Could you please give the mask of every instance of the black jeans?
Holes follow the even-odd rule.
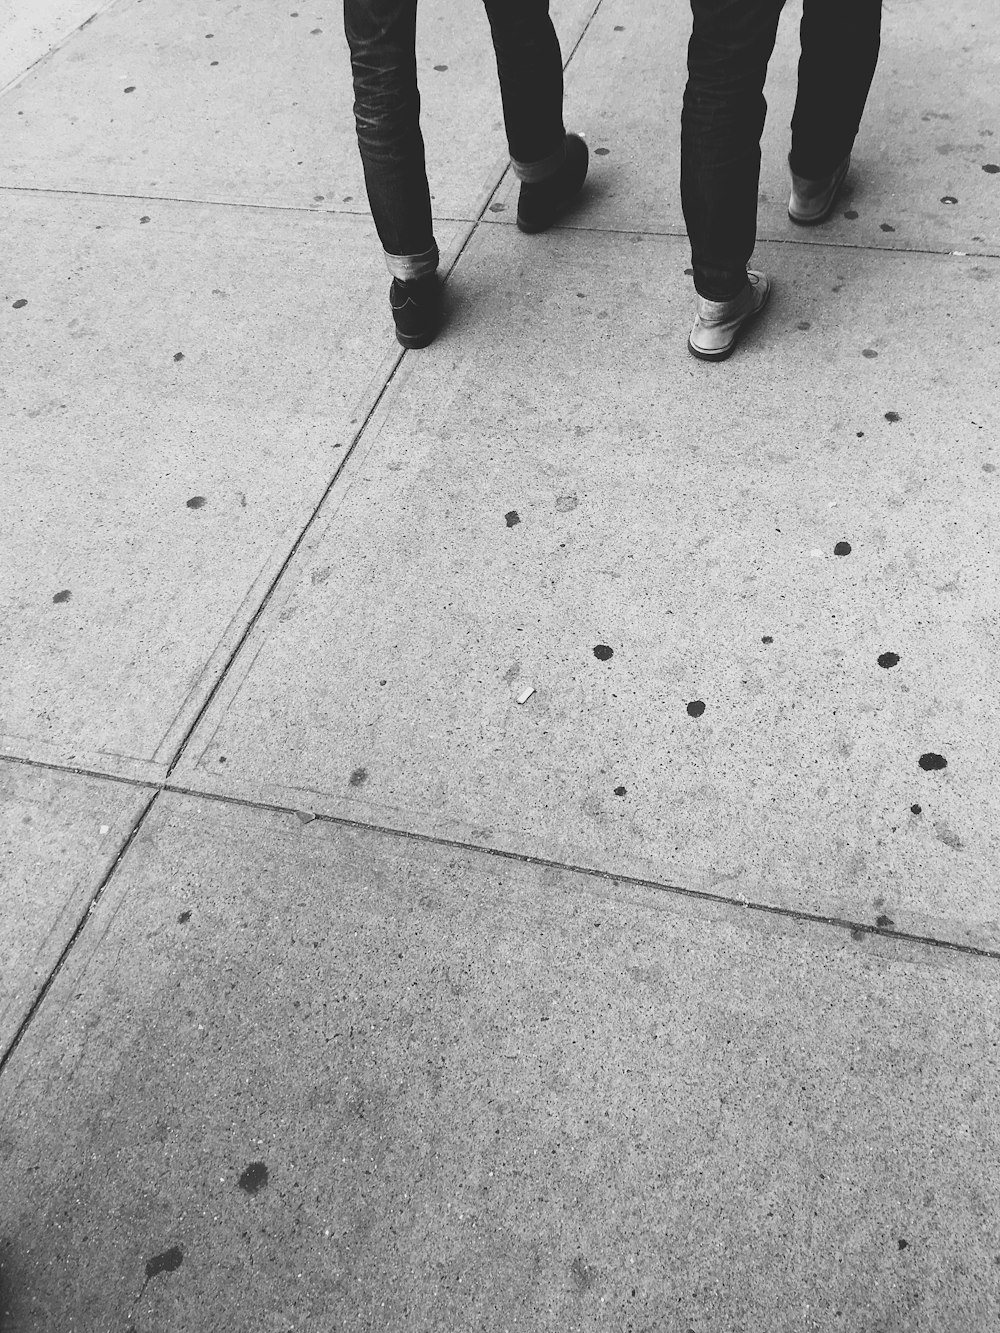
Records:
[[[784,0],[692,0],[693,28],[688,50],[688,80],[684,95],[681,126],[681,191],[683,211],[691,245],[695,287],[701,297],[728,301],[746,286],[746,265],[755,246],[761,138],[766,111],[763,87]],[[804,0],[797,95],[791,127],[790,168],[797,175],[818,181],[831,174],[853,148],[879,54],[882,0]]]
[[[391,271],[398,277],[416,277],[433,270],[437,259],[419,115],[420,108],[415,55],[416,0],[344,0],[345,30],[351,52],[357,135],[372,216]],[[548,13],[548,0],[484,0],[495,50],[508,145],[516,172],[523,180],[540,179],[559,166],[564,149],[562,57],[558,40]]]

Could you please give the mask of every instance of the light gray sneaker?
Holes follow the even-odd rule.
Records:
[[[801,226],[819,225],[829,217],[850,165],[851,157],[849,153],[830,176],[818,181],[809,180],[791,173],[791,192],[788,207],[788,215],[791,221]]]
[[[698,359],[710,361],[722,361],[732,353],[743,329],[765,306],[770,294],[769,280],[762,271],[747,270],[748,285],[739,296],[729,301],[717,302],[699,296],[694,324],[688,340],[688,350]]]

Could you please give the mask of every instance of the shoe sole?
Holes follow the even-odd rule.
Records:
[[[828,203],[822,212],[814,216],[795,215],[790,208],[787,210],[789,219],[796,225],[805,227],[820,225],[828,219],[833,210],[851,163],[847,162],[833,188],[833,192]]]
[[[516,221],[517,228],[523,233],[528,234],[536,234],[545,230],[552,226],[559,216],[558,214],[553,219],[538,223],[528,223],[518,214]]]
[[[569,211],[578,200],[586,182],[582,182],[578,190],[561,204],[558,209],[550,218],[537,222],[531,222],[524,219],[518,214],[516,220],[516,225],[521,232],[527,234],[537,234],[548,229],[556,223],[565,213]]]
[[[436,328],[417,334],[405,334],[396,329],[396,338],[400,345],[409,350],[419,349],[428,346],[435,338],[440,329]]]
[[[688,344],[688,350],[697,359],[708,362],[719,362],[728,359],[732,354],[745,330],[763,311],[769,302],[771,292],[770,285],[763,300],[758,308],[745,316],[735,332],[730,342],[723,348],[710,352],[697,348],[689,335]]]

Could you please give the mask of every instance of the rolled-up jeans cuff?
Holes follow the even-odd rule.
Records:
[[[384,251],[385,262],[391,275],[401,281],[411,281],[425,277],[435,272],[439,264],[439,252],[436,242],[431,248],[421,254],[411,255],[397,255]]]
[[[547,179],[556,173],[563,164],[566,154],[565,138],[556,150],[545,158],[535,162],[521,162],[511,158],[511,164],[516,177],[523,183],[530,184],[538,183]]]

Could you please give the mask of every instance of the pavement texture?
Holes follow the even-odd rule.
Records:
[[[349,67],[337,4],[300,9],[199,0],[18,0],[0,19],[0,192],[5,216],[0,527],[0,1333],[611,1330],[622,1333],[967,1333],[1000,1321],[1000,768],[997,468],[1000,458],[1000,47],[991,0],[886,4],[882,57],[845,192],[826,227],[798,230],[785,217],[798,12],[789,4],[769,73],[757,260],[775,283],[770,308],[724,366],[699,364],[685,350],[694,303],[677,187],[679,116],[689,18],[681,1],[561,0],[552,6],[566,61],[567,123],[589,138],[592,173],[578,206],[544,237],[518,233],[487,26],[480,6],[421,0],[418,51],[431,187],[447,277],[445,329],[429,349],[400,351],[353,137]]]

